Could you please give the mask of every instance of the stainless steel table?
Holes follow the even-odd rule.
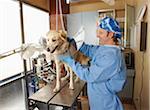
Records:
[[[66,81],[61,84],[61,88],[59,92],[55,93],[54,94],[53,90],[55,86],[55,80],[52,84],[48,84],[44,87],[42,88],[31,96],[29,97],[29,101],[33,101],[42,103],[47,105],[47,110],[49,110],[49,105],[53,105],[62,106],[65,108],[69,109],[72,108],[73,104],[75,103],[78,96],[79,96],[85,85],[85,82],[83,81],[77,82],[79,83],[74,83],[75,90],[74,88],[74,90],[70,90],[69,87],[69,83],[70,82]]]
[[[77,98],[80,94],[84,87],[85,83],[86,82],[80,81],[79,83],[75,83],[74,85],[75,89],[73,90],[71,90],[67,87],[69,87],[69,84],[68,84],[62,88],[60,92],[54,97],[49,101],[49,105],[57,105],[62,106],[66,108],[71,108],[74,103],[75,102]]]

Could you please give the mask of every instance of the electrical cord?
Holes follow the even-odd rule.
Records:
[[[144,51],[142,54],[142,64],[141,77],[141,86],[139,95],[140,99],[140,110],[142,110],[142,103],[141,105],[142,102],[142,98],[141,100],[142,96],[143,86],[143,81],[144,73],[143,75],[144,71]]]

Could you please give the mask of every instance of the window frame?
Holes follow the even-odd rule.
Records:
[[[27,61],[23,60],[24,71],[20,72],[22,73],[17,73],[1,80],[0,81],[0,87],[12,82],[13,81],[17,80],[21,78],[25,77],[25,76],[33,73],[33,70],[31,70],[27,71],[26,66],[26,62]],[[21,36],[22,36],[21,40],[22,44],[25,43],[24,29],[23,14],[23,9],[22,5],[25,4],[26,4],[34,8],[36,8],[40,10],[48,13],[49,15],[49,11],[45,10],[41,8],[25,2],[19,0],[15,1],[17,0],[13,0],[11,1],[18,2],[20,8],[19,11],[20,9],[20,14],[21,28]],[[2,59],[10,56],[16,54],[16,52],[18,48],[14,49],[13,49],[9,51],[4,53],[0,53],[0,60]],[[50,24],[50,20],[49,19],[49,24]],[[50,25],[49,26],[50,29]]]

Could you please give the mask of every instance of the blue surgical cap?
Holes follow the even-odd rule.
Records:
[[[119,38],[123,37],[122,36],[121,30],[118,22],[114,19],[109,17],[106,17],[104,18],[100,20],[99,19],[98,28],[101,28],[109,32],[114,32],[114,37]]]

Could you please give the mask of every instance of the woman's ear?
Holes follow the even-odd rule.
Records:
[[[113,32],[109,32],[108,36],[109,38],[113,38],[114,34]]]

